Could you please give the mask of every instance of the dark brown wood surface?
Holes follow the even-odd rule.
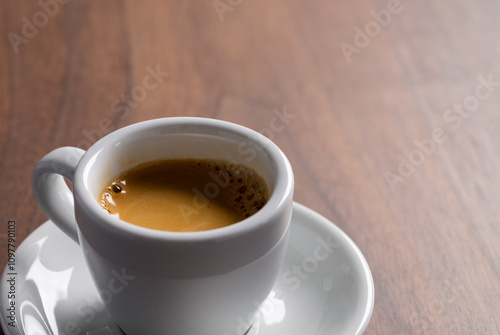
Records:
[[[499,334],[500,330],[500,7],[497,1],[360,0],[346,1],[253,0],[167,1],[69,0],[0,1],[0,188],[0,267],[7,263],[7,220],[16,220],[18,243],[46,220],[31,191],[30,176],[34,165],[44,154],[57,147],[68,145],[86,148],[97,139],[118,128],[147,119],[174,116],[203,116],[235,122],[267,134],[283,149],[292,163],[296,177],[295,200],[325,215],[347,233],[364,253],[373,273],[376,292],[374,313],[366,334]]]

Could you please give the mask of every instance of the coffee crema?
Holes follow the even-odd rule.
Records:
[[[129,223],[148,228],[166,231],[182,232],[210,230],[234,224],[254,214],[266,204],[269,198],[269,191],[264,179],[252,169],[222,160],[196,159],[169,159],[142,164],[121,174],[109,182],[99,196],[100,205],[110,213]]]

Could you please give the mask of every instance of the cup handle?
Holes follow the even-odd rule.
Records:
[[[77,243],[79,244],[76,219],[75,219],[73,194],[64,180],[66,177],[72,184],[76,166],[85,152],[79,148],[71,147],[62,147],[52,151],[42,158],[35,167],[32,174],[32,189],[37,200],[42,209],[52,222],[56,224],[62,231]]]

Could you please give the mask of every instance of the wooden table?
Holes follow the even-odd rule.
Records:
[[[500,7],[497,1],[358,0],[350,1],[266,1],[221,0],[197,2],[179,1],[96,1],[46,0],[40,1],[0,1],[0,37],[0,185],[2,190],[0,266],[7,264],[7,221],[17,221],[17,244],[47,219],[31,193],[30,174],[37,161],[50,150],[65,145],[85,148],[116,128],[152,118],[175,116],[201,116],[236,122],[259,131],[274,140],[289,157],[296,175],[296,200],[332,220],[354,240],[366,257],[374,276],[376,295],[373,316],[366,334],[500,334],[500,39]]]

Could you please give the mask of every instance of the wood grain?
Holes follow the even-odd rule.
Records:
[[[43,10],[39,2],[0,1],[0,44],[0,185],[3,193],[0,208],[0,266],[7,263],[5,232],[8,219],[16,219],[18,240],[22,240],[46,219],[31,193],[30,176],[35,163],[48,151],[66,144],[85,148],[114,129],[147,119],[180,115],[208,117],[232,121],[266,133],[287,153],[296,174],[296,200],[323,214],[348,233],[366,256],[375,278],[376,299],[373,317],[366,334],[500,334],[500,192],[500,83],[500,7],[497,1],[360,0],[350,1],[242,1],[220,18],[212,2],[86,0],[57,5],[52,16],[33,18]],[[152,90],[140,89],[149,68],[167,72]],[[24,19],[43,24],[20,44],[11,43],[8,36],[23,36]],[[283,131],[268,133],[269,125],[275,113],[287,113],[289,121]],[[352,53],[347,58],[342,49],[348,44]],[[358,32],[371,28],[365,38]]]

